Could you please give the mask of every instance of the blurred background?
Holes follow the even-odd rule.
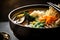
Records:
[[[30,4],[43,4],[41,3],[46,4],[46,2],[52,2],[58,4],[60,1],[60,0],[0,0],[0,21],[8,21],[8,15],[10,11],[18,7]]]

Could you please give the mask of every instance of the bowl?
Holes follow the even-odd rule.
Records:
[[[25,10],[33,8],[43,8],[43,9],[47,8],[48,10],[49,6],[50,5],[44,4],[31,4],[33,5],[28,5],[20,7],[17,8],[11,11],[8,16],[10,25],[11,30],[12,30],[14,35],[19,39],[21,40],[22,38],[22,40],[29,39],[29,38],[32,39],[32,38],[36,39],[37,37],[41,37],[42,35],[46,35],[43,33],[49,32],[47,33],[52,32],[59,32],[60,27],[59,29],[59,27],[55,28],[44,29],[36,28],[23,27],[23,26],[15,24],[16,23],[13,23],[11,18],[16,12]]]

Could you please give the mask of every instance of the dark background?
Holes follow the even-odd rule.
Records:
[[[41,3],[46,4],[46,2],[51,2],[56,3],[56,4],[60,2],[60,0],[0,0],[0,21],[7,21],[8,19],[8,15],[10,11],[18,7],[30,4],[41,4],[39,3],[43,4]]]

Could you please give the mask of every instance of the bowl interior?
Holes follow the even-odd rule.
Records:
[[[32,5],[28,5],[20,7],[17,8],[11,11],[8,16],[10,21],[13,23],[12,18],[18,14],[18,12],[20,12],[28,10],[40,10],[47,11],[45,10],[49,9],[49,5],[45,4],[34,4]],[[20,24],[16,24],[16,25],[23,26],[24,28],[24,26]],[[15,24],[15,23],[14,22],[14,24]]]

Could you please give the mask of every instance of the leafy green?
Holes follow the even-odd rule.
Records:
[[[31,21],[35,20],[35,17],[28,15],[30,14],[26,11],[23,12],[27,20]]]

